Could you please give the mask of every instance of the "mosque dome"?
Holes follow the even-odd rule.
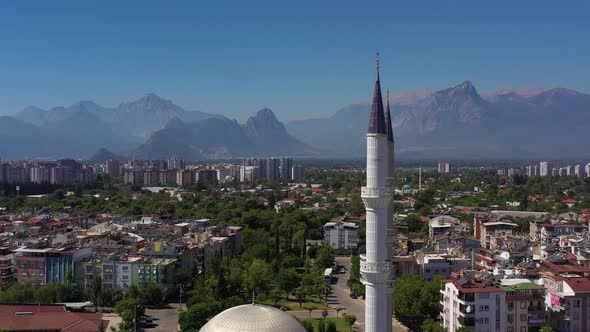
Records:
[[[217,315],[210,320],[201,328],[200,332],[274,332],[278,331],[283,332],[306,332],[302,325],[294,318],[281,310],[269,306],[256,304],[248,304],[237,306],[226,310]]]

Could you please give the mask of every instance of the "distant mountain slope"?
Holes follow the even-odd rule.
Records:
[[[396,138],[396,148],[401,155],[418,158],[428,158],[535,157],[545,156],[556,157],[590,156],[590,150],[585,147],[584,129],[590,121],[590,95],[560,88],[540,92],[533,89],[522,90],[512,89],[496,93],[486,98],[480,96],[473,84],[467,81],[453,87],[428,94],[424,97],[410,102],[393,100],[393,125]],[[339,154],[362,156],[365,152],[365,137],[369,111],[369,104],[357,104],[346,107],[328,118],[294,121],[287,124],[287,129],[306,143],[318,148],[329,149]]]
[[[127,151],[136,147],[146,140],[153,132],[164,128],[165,124],[171,120],[176,118],[186,122],[196,122],[210,118],[223,118],[222,116],[196,111],[187,111],[167,100],[159,97],[154,94],[148,94],[135,101],[121,103],[117,108],[109,108],[101,106],[91,101],[81,101],[67,107],[56,107],[46,110],[31,106],[24,109],[13,117],[4,117],[0,126],[0,137],[11,137],[12,145],[0,143],[0,154],[6,158],[39,157],[84,157],[102,147],[114,151]],[[23,126],[27,129],[14,130]]]
[[[130,154],[135,158],[145,158],[150,159],[167,157],[171,155],[180,155],[185,158],[194,160],[209,159],[220,159],[249,156],[294,155],[305,155],[318,152],[288,134],[283,124],[277,120],[273,112],[269,109],[265,109],[258,112],[255,116],[250,118],[245,125],[241,126],[237,121],[224,118],[211,118],[194,123],[185,123],[176,118],[169,122],[165,128],[152,134],[148,141]]]

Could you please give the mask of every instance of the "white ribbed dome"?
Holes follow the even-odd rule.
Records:
[[[306,332],[302,325],[294,318],[288,314],[280,310],[270,306],[254,304],[247,304],[228,309],[222,312],[210,320],[201,328],[200,332],[274,332],[278,331],[283,332]]]

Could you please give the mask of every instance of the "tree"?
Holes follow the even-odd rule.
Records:
[[[445,329],[438,323],[432,319],[429,318],[424,321],[421,326],[421,331],[426,332],[445,332]]]
[[[182,331],[194,332],[198,332],[201,327],[206,324],[209,319],[217,314],[221,312],[222,308],[219,302],[212,301],[212,302],[197,303],[189,307],[187,311],[183,312],[179,315],[179,324]]]
[[[314,332],[314,327],[312,323],[308,320],[302,320],[300,322],[304,329],[308,332]]]
[[[457,332],[475,332],[475,330],[471,328],[467,327],[459,327],[459,328],[454,331]]]
[[[297,272],[293,269],[287,269],[285,270],[280,270],[276,277],[278,286],[285,294],[285,299],[288,299],[289,295],[298,287],[301,285],[301,278]]]
[[[308,310],[308,318],[311,318],[311,314],[314,309],[314,307],[310,306],[306,306],[305,309]]]
[[[327,323],[326,332],[337,332],[337,330],[335,322],[331,321],[328,321]]]
[[[318,321],[317,330],[319,332],[325,332],[325,327],[324,320],[320,320]]]
[[[429,282],[423,281],[418,275],[405,275],[398,279],[393,297],[393,310],[399,320],[412,329],[419,329],[424,320],[430,318],[434,319],[438,316],[439,310],[438,304],[440,297],[440,283],[439,278]]]
[[[98,275],[94,281],[92,285],[91,293],[90,294],[90,298],[94,305],[95,309],[95,311],[98,311],[98,306],[101,305],[102,299],[102,279],[100,275]]]
[[[294,291],[296,296],[299,303],[300,308],[302,307],[302,303],[305,299],[307,295],[307,287],[303,286],[298,286]]]
[[[329,268],[333,266],[335,261],[335,253],[333,248],[326,244],[323,244],[318,247],[318,252],[317,257],[315,262],[316,264],[319,268],[324,269]]]
[[[259,292],[264,293],[268,291],[270,287],[271,278],[270,278],[271,272],[267,264],[263,261],[259,259],[255,259],[252,263],[248,269],[245,274],[244,281],[245,286],[249,293],[257,293]]]
[[[343,317],[346,323],[349,327],[352,332],[352,327],[356,321],[357,319],[355,315],[349,313],[345,313],[344,312]]]
[[[144,315],[145,309],[140,298],[125,298],[117,303],[115,306],[115,311],[121,316],[122,320],[120,327],[124,330],[129,330],[138,323],[139,319]]]
[[[335,307],[335,310],[337,314],[337,319],[339,316],[339,312],[343,310],[343,308],[339,306]]]
[[[553,332],[555,331],[552,327],[548,325],[544,325],[544,327],[543,325],[539,331],[540,332]]]
[[[142,301],[144,305],[153,306],[158,306],[162,305],[165,301],[165,295],[163,290],[159,284],[153,283],[146,283],[141,285],[140,292]]]

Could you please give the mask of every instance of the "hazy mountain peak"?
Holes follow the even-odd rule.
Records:
[[[92,101],[86,100],[82,100],[73,104],[70,108],[75,109],[77,109],[83,111],[94,111],[102,109],[103,108],[99,105]]]
[[[486,94],[483,96],[487,99],[493,100],[500,96],[506,95],[510,95],[519,96],[525,98],[531,97],[539,94],[544,91],[540,88],[534,87],[525,87],[521,88],[503,88]]]
[[[159,110],[180,109],[180,107],[174,104],[171,100],[163,98],[159,96],[154,93],[148,93],[136,101],[126,102],[121,103],[120,108],[132,111],[155,111]]]
[[[264,109],[259,110],[253,118],[259,119],[262,120],[278,121],[274,113],[271,109],[267,108],[262,108]]]

